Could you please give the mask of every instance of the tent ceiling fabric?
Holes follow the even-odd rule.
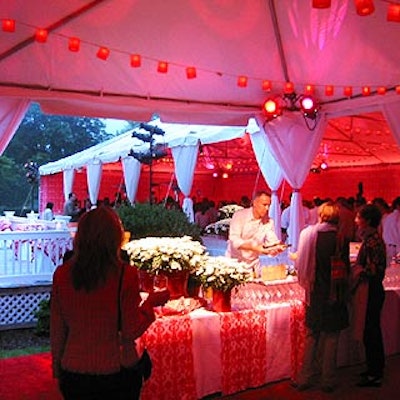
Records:
[[[39,102],[45,112],[148,121],[153,113],[160,115],[163,121],[246,126],[248,118],[258,114],[267,95],[282,95],[285,81],[292,81],[297,93],[303,93],[306,84],[315,85],[315,95],[330,119],[318,157],[327,157],[330,166],[363,165],[400,162],[400,154],[386,122],[380,112],[382,103],[393,100],[396,95],[393,89],[400,84],[400,52],[393,48],[400,38],[400,24],[386,21],[388,1],[375,0],[375,12],[366,18],[357,15],[353,0],[332,0],[331,8],[324,10],[312,9],[310,0],[236,0],[214,1],[184,0],[85,0],[16,0],[12,1],[0,0],[1,17],[16,20],[16,32],[0,32],[0,96],[28,98]],[[49,28],[47,43],[34,41],[35,28]],[[71,36],[81,39],[80,51],[68,51],[68,40]],[[111,50],[108,59],[102,60],[95,56],[101,45]],[[130,54],[141,54],[141,67],[133,68],[130,64]],[[156,72],[159,60],[169,62],[168,73]],[[196,67],[197,78],[187,80],[186,67]],[[270,94],[262,90],[262,80],[269,80],[273,86]],[[237,82],[239,75],[248,77],[247,87],[238,87]],[[346,98],[343,94],[344,86],[352,86],[354,97]],[[361,87],[371,86],[372,96],[361,96]],[[373,94],[382,85],[389,90],[385,96]],[[325,85],[334,85],[333,96],[325,96]]]

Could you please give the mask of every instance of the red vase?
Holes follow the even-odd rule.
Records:
[[[182,297],[188,297],[188,292],[187,288],[189,275],[189,271],[183,271],[167,272],[163,273],[167,278],[167,287],[169,291],[170,295],[170,299],[176,299]]]
[[[151,274],[147,271],[143,270],[139,270],[139,275],[140,289],[141,291],[150,293],[154,291],[154,274]]]
[[[215,289],[214,288],[212,292],[213,306],[213,310],[217,312],[230,312],[231,310],[231,289],[228,290],[224,292],[220,290]]]

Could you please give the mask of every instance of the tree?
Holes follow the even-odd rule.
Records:
[[[68,156],[108,139],[112,136],[106,132],[105,125],[101,120],[96,118],[47,115],[42,113],[38,104],[33,103],[20,125],[0,160],[0,168],[5,171],[0,171],[0,185],[1,189],[0,208],[20,209],[31,190],[31,185],[26,178],[25,164],[32,161],[40,165]]]

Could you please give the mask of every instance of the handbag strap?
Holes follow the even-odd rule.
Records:
[[[118,296],[117,300],[118,306],[118,331],[120,331],[122,326],[121,305],[121,291],[123,279],[125,268],[125,264],[122,263],[121,270],[118,287]]]

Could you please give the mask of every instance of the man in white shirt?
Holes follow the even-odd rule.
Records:
[[[400,197],[398,197],[392,201],[392,207],[393,211],[389,214],[382,221],[382,236],[384,241],[386,245],[387,265],[389,266],[392,259],[396,254],[400,252]]]
[[[280,242],[275,232],[273,220],[269,218],[268,213],[269,207],[271,203],[271,195],[264,191],[260,191],[255,194],[251,208],[245,208],[235,212],[230,223],[229,238],[227,247],[226,256],[238,259],[239,261],[246,262],[251,270],[255,273],[259,268],[259,255],[270,255],[274,256],[283,250],[279,246]]]

